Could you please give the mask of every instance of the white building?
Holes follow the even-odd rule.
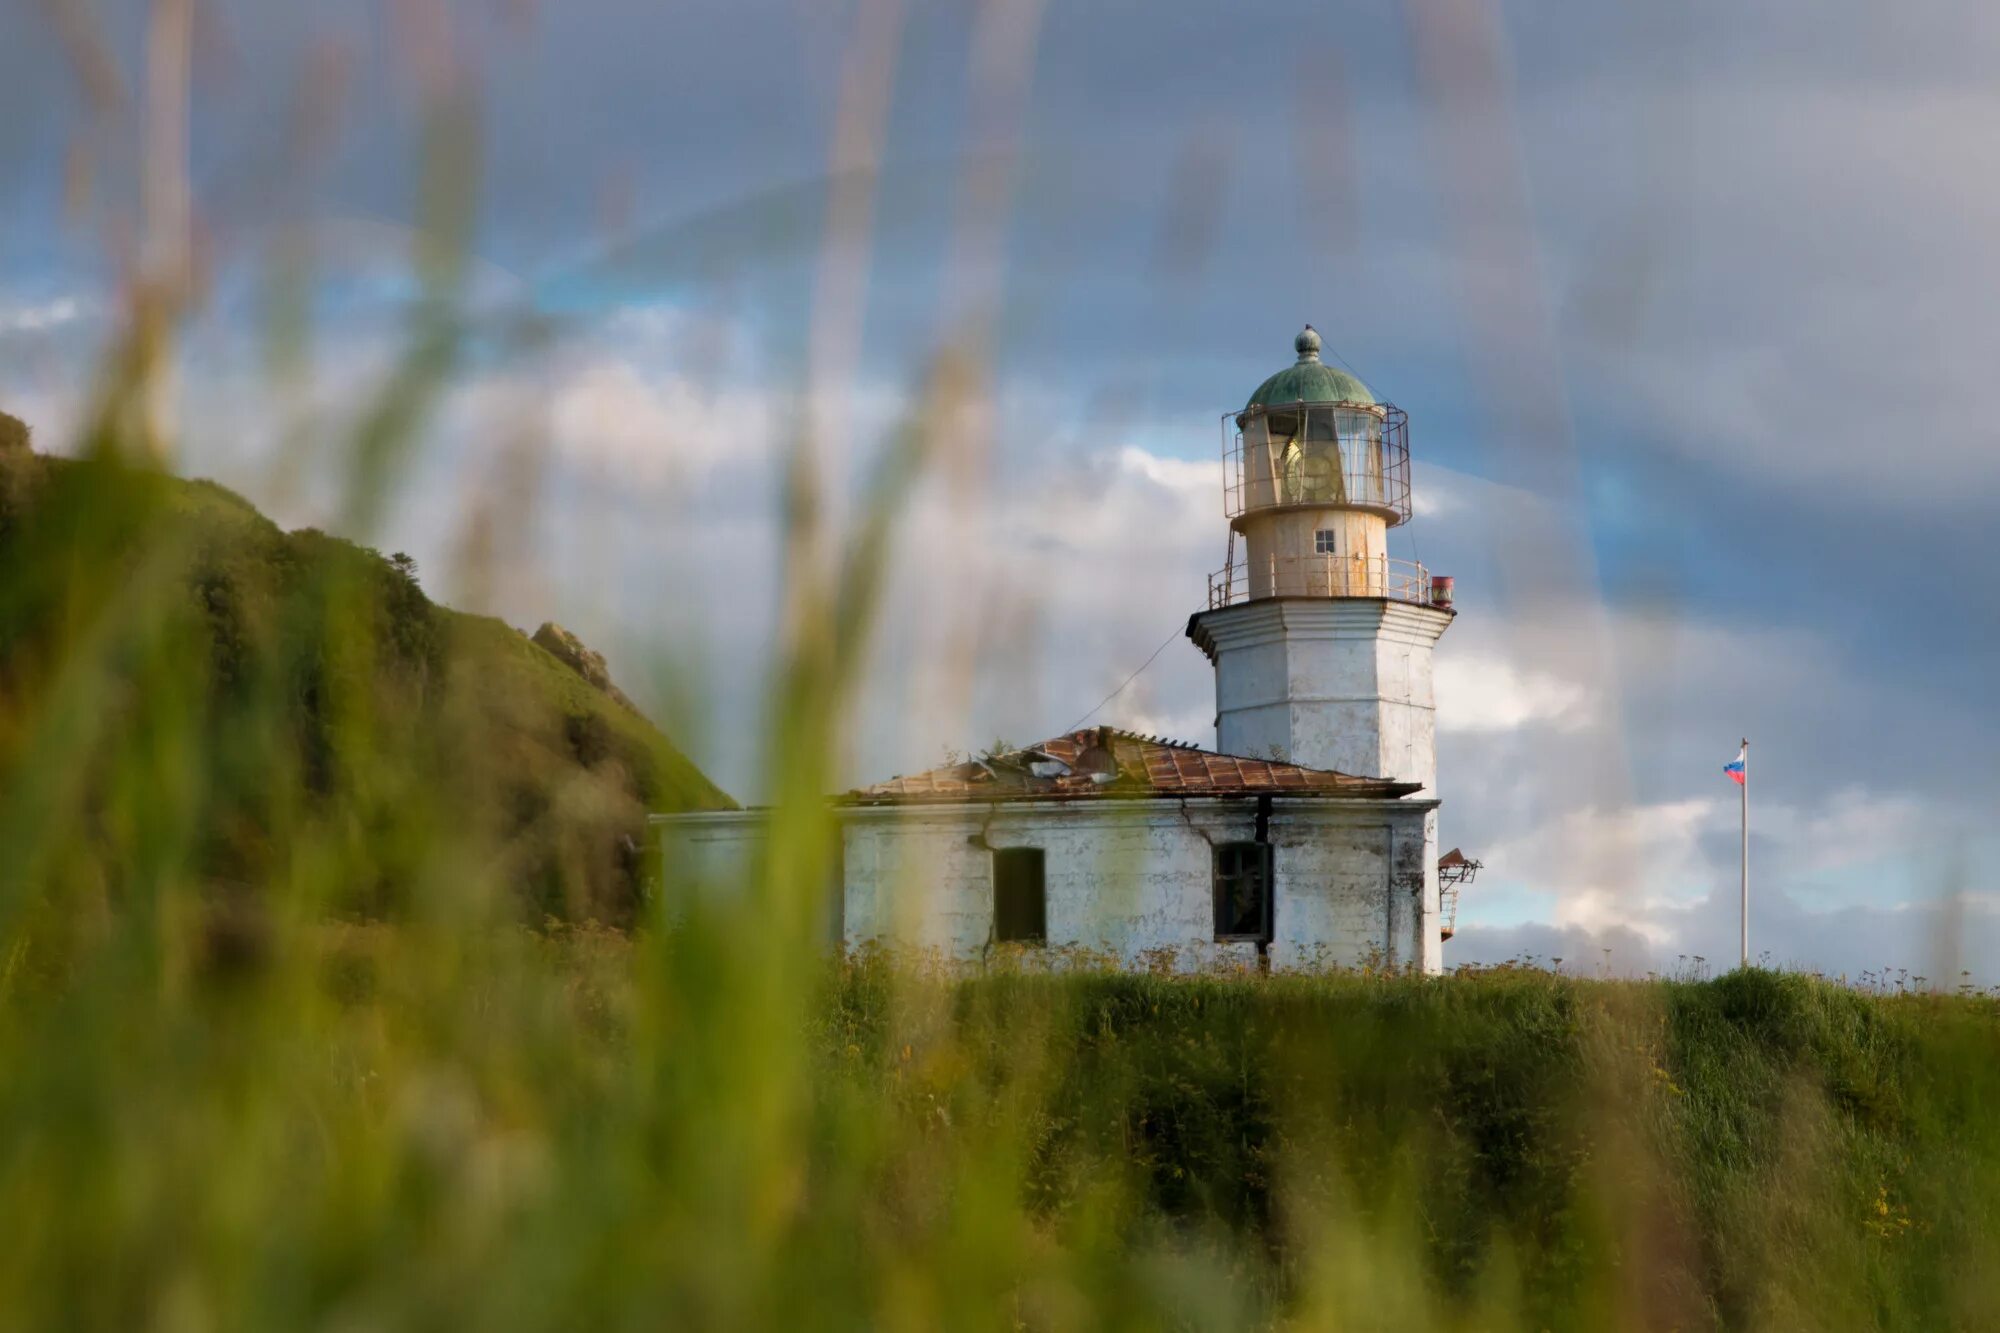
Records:
[[[1169,957],[1183,967],[1230,959],[1282,968],[1368,963],[1441,968],[1432,648],[1453,617],[1449,582],[1387,555],[1387,530],[1411,517],[1406,418],[1351,376],[1320,363],[1320,337],[1308,326],[1295,342],[1297,358],[1225,418],[1224,488],[1230,554],[1187,632],[1216,667],[1216,751],[1100,727],[857,790],[832,800],[841,843],[828,930],[852,945],[881,940],[974,960],[999,943],[1085,948],[1140,965]],[[764,813],[752,810],[655,817],[670,884],[723,883],[745,871],[762,835]]]

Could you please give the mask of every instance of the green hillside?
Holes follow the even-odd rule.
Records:
[[[325,838],[358,847],[372,872],[325,888],[334,910],[378,913],[447,878],[508,886],[528,913],[627,921],[637,909],[647,811],[729,807],[733,803],[605,680],[597,683],[503,622],[439,607],[421,590],[413,564],[314,530],[285,532],[228,489],[104,460],[65,460],[32,452],[21,423],[0,416],[0,696],[6,704],[0,763],[33,766],[33,734],[65,700],[110,711],[70,720],[111,744],[110,727],[199,728],[191,746],[177,746],[151,799],[185,806],[186,873],[219,885],[262,885],[279,864],[274,839]],[[115,833],[147,797],[107,768],[67,794],[75,812]],[[425,830],[444,826],[476,837],[427,840]]]

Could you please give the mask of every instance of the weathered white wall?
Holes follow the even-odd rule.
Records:
[[[1223,753],[1271,758],[1363,776],[1391,778],[1435,787],[1435,730],[1432,649],[1452,618],[1449,612],[1387,598],[1256,601],[1200,613],[1194,624],[1195,638],[1216,665],[1217,749]]]
[[[1241,806],[1219,809],[1152,802],[1026,802],[996,807],[941,806],[860,808],[846,813],[846,936],[850,943],[878,940],[935,949],[958,958],[978,957],[990,942],[993,917],[992,848],[1039,847],[1045,851],[1046,923],[1049,944],[1103,951],[1134,962],[1150,950],[1176,950],[1192,966],[1223,954],[1254,962],[1254,945],[1214,945],[1210,841],[1250,840],[1254,830],[1254,809]]]
[[[1254,965],[1255,945],[1213,940],[1212,842],[1253,840],[1255,801],[1158,801],[1018,804],[996,806],[875,807],[845,811],[845,935],[850,944],[877,941],[932,950],[961,960],[981,957],[992,939],[993,895],[991,848],[1032,846],[1044,849],[1048,944],[1100,951],[1135,964],[1166,950],[1185,968],[1229,960]],[[1425,829],[1434,802],[1297,800],[1275,801],[1267,835],[1275,848],[1273,966],[1281,969],[1383,962],[1436,969],[1440,959],[1435,890],[1426,884]]]
[[[1193,637],[1216,665],[1217,749],[1223,753],[1273,758],[1358,775],[1421,783],[1429,794],[1436,788],[1436,732],[1432,658],[1434,645],[1453,619],[1447,611],[1387,599],[1332,599],[1253,602],[1201,613],[1192,624]],[[1436,814],[1424,816],[1422,846],[1410,850],[1397,843],[1396,876],[1420,878],[1421,917],[1434,923],[1438,903]],[[1427,971],[1442,968],[1442,948],[1433,923],[1428,931],[1395,929],[1396,937],[1414,940]]]
[[[1429,885],[1428,827],[1436,806],[1431,802],[1377,802],[1332,819],[1321,812],[1276,810],[1268,834],[1278,849],[1277,906],[1271,964],[1280,970],[1327,965],[1353,966],[1366,962],[1395,966],[1414,964],[1427,971],[1440,971],[1442,960],[1434,886]]]
[[[1038,847],[1044,850],[1048,945],[1093,950],[1137,966],[1169,953],[1180,968],[1257,963],[1254,943],[1214,941],[1212,844],[1255,840],[1255,800],[1157,800],[1022,802],[994,805],[906,805],[842,808],[841,883],[830,899],[829,934],[857,946],[873,941],[973,961],[988,951],[993,927],[992,848]],[[1288,797],[1273,801],[1267,827],[1275,871],[1271,966],[1280,970],[1375,963],[1441,967],[1435,876],[1433,800],[1344,800]],[[765,827],[761,811],[654,816],[666,872],[663,913],[670,919],[685,911],[694,893],[739,893],[753,869]]]

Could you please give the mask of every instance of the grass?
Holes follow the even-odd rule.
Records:
[[[764,1047],[734,1045],[711,983],[721,921],[631,937],[598,927],[439,931],[418,924],[278,927],[249,950],[167,912],[143,932],[121,921],[60,985],[8,983],[0,1020],[0,1202],[17,1224],[0,1259],[0,1302],[13,1326],[712,1327],[1944,1327],[1977,1325],[1987,1305],[2000,1145],[1987,1113],[2000,1091],[1992,1000],[1934,996],[1866,997],[1803,977],[1745,972],[1704,983],[1586,981],[1520,971],[1437,979],[1346,975],[1204,978],[1015,972],[959,979],[874,957],[833,961],[815,974],[797,1022]]]

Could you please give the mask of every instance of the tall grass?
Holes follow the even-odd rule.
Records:
[[[874,956],[815,965],[794,957],[806,1002],[761,1031],[732,1011],[747,1000],[719,936],[749,924],[724,917],[629,935],[593,927],[529,930],[454,919],[352,925],[297,919],[233,939],[192,890],[174,890],[145,911],[112,910],[57,976],[31,966],[38,934],[13,937],[0,1035],[0,1202],[13,1222],[0,1261],[0,1303],[13,1327],[721,1327],[1977,1327],[1986,1321],[1998,1167],[1994,1006],[1983,998],[1861,996],[1806,978],[1747,972],[1704,983],[1616,983],[1517,971],[1447,978],[1329,976],[1196,978],[1012,971],[961,979]]]

